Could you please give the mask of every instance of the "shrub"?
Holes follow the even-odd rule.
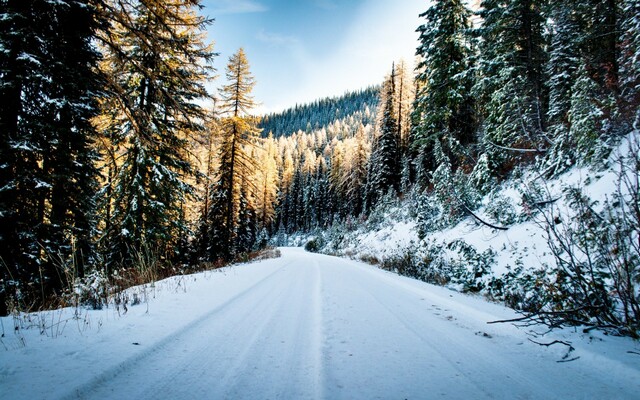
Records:
[[[321,240],[318,238],[314,238],[310,240],[305,244],[304,249],[307,251],[316,253],[317,252],[321,249],[322,245],[321,244]]]

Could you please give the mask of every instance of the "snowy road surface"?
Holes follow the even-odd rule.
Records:
[[[281,258],[228,268],[223,272],[171,280],[158,284],[150,303],[131,307],[126,315],[117,317],[113,308],[88,312],[62,329],[51,327],[45,335],[29,330],[16,334],[7,332],[12,319],[2,318],[6,333],[0,355],[0,398],[191,399],[577,399],[640,399],[640,347],[629,339],[567,331],[536,337],[528,330],[505,324],[487,325],[487,321],[515,317],[514,311],[477,299],[386,272],[360,263],[285,247]],[[568,356],[575,361],[560,362],[569,348],[561,344],[545,347],[532,343],[529,338],[545,343],[558,339],[570,341],[576,349]],[[54,313],[39,316],[43,320],[63,320],[64,315]]]

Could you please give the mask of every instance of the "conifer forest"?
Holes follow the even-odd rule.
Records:
[[[113,290],[248,260],[267,248],[297,245],[311,251],[357,258],[402,275],[480,295],[524,313],[529,320],[553,326],[582,325],[640,338],[640,2],[636,0],[435,0],[424,3],[415,60],[388,60],[387,74],[376,85],[264,115],[258,114],[251,54],[240,48],[226,60],[217,54],[216,44],[226,37],[207,37],[206,28],[217,23],[198,0],[0,0],[0,314],[62,307],[74,293],[90,306],[101,307]],[[439,240],[460,226],[472,226],[496,235],[525,226],[537,226],[546,258],[527,257],[527,245],[481,248],[471,239]],[[415,227],[416,239],[400,249],[390,243],[383,255],[364,252],[357,239],[400,222]],[[586,187],[609,173],[613,183],[598,199]],[[561,185],[586,170],[594,172],[590,180]]]

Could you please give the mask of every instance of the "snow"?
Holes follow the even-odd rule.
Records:
[[[317,399],[432,398],[636,398],[640,390],[640,344],[627,338],[611,337],[598,332],[558,331],[541,336],[542,327],[518,328],[510,324],[490,324],[486,322],[517,317],[512,310],[472,297],[397,275],[355,261],[304,252],[297,248],[282,248],[282,258],[235,266],[212,272],[176,277],[128,291],[142,299],[142,303],[117,311],[113,306],[100,310],[68,309],[2,318],[3,335],[0,362],[0,398],[15,399],[48,398],[226,398],[233,399],[274,398]],[[532,343],[529,339],[546,344],[560,339],[576,348],[563,363],[569,347],[559,343],[548,347]],[[30,319],[32,328],[14,330],[14,325],[27,325]]]
[[[412,242],[417,242],[416,226],[414,221],[402,221],[380,228],[382,229],[367,232],[354,243],[347,251],[356,252],[362,255],[366,254],[375,256],[381,258],[395,252],[399,249],[406,248],[410,246]]]
[[[457,240],[462,240],[480,252],[490,249],[496,252],[496,262],[492,267],[492,275],[499,277],[519,264],[530,270],[540,269],[554,264],[555,260],[549,248],[543,227],[542,218],[539,214],[522,222],[512,224],[504,231],[493,229],[482,224],[469,217],[454,226],[427,234],[425,242],[445,246]],[[547,208],[566,220],[571,219],[573,214],[566,203],[564,192],[567,188],[581,188],[592,201],[597,201],[596,210],[601,210],[605,200],[610,199],[617,189],[616,165],[621,157],[632,152],[633,144],[640,140],[640,132],[636,131],[628,134],[612,152],[608,162],[609,168],[605,170],[597,170],[587,167],[575,167],[563,174],[551,180],[542,180],[537,172],[529,172],[519,179],[508,181],[497,192],[498,197],[505,199],[514,207],[516,214],[526,214],[522,191],[535,184],[541,187],[546,200],[557,199]],[[393,210],[385,215],[383,226],[373,230],[363,227],[353,232],[349,232],[345,241],[346,245],[334,253],[357,259],[375,259],[382,260],[393,255],[398,255],[405,251],[420,251],[418,230],[414,221],[406,216],[406,204],[399,210]],[[476,212],[482,219],[500,225],[487,215],[487,208],[492,200],[488,195],[484,200],[484,205]],[[450,250],[449,255],[454,256]]]

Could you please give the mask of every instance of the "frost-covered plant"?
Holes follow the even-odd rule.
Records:
[[[494,178],[489,164],[489,160],[487,154],[483,153],[479,158],[475,166],[469,177],[469,181],[480,194],[485,194],[490,192],[495,185],[495,178]]]
[[[562,312],[553,316],[565,322],[608,327],[616,329],[620,333],[638,337],[640,333],[640,157],[638,143],[631,143],[629,155],[618,159],[618,178],[617,191],[601,205],[585,195],[581,188],[568,188],[565,192],[565,198],[569,207],[570,215],[562,216],[555,207],[543,213],[542,225],[546,232],[548,245],[556,261],[554,272],[556,279],[549,285],[548,290],[557,293],[544,311]]]
[[[396,214],[400,208],[400,202],[394,190],[390,189],[385,195],[381,197],[370,214],[367,220],[367,227],[371,230],[379,228],[382,224],[387,223],[391,220],[392,214],[395,210]]]
[[[488,197],[487,204],[484,211],[490,216],[492,220],[502,225],[510,225],[518,221],[518,216],[514,205],[510,199],[503,195],[497,192],[492,192]]]
[[[549,203],[549,194],[547,188],[537,180],[530,180],[524,184],[522,188],[520,188],[521,202],[521,213],[519,217],[520,220],[527,220],[538,214],[541,208],[541,204]]]
[[[451,278],[451,267],[446,256],[444,246],[434,241],[424,241],[422,244],[422,256],[420,262],[420,268],[421,274],[419,279],[423,280],[423,281],[443,286],[450,282]]]
[[[435,198],[433,195],[423,194],[417,198],[417,215],[416,219],[418,235],[420,239],[424,239],[428,233],[434,232],[444,227],[442,220],[443,211],[439,202]]]
[[[431,181],[433,184],[433,194],[435,199],[439,202],[443,212],[442,216],[449,226],[454,225],[460,221],[470,210],[476,209],[480,202],[481,198],[480,194],[471,180],[469,175],[465,174],[460,168],[454,171],[450,160],[448,156],[444,154],[440,145],[436,142],[435,151],[438,166],[431,176]]]
[[[407,247],[399,250],[390,255],[384,257],[380,263],[380,268],[394,272],[404,276],[420,279],[422,275],[420,269],[420,258],[417,247],[412,243]]]
[[[527,312],[534,313],[542,309],[550,301],[549,296],[551,293],[547,290],[550,286],[546,268],[534,269],[525,269],[521,262],[514,268],[508,265],[506,273],[498,277],[492,277],[488,283],[484,292],[487,297],[496,300],[502,301],[506,305],[516,310]]]
[[[482,252],[478,252],[474,246],[470,245],[462,240],[456,240],[448,244],[447,248],[457,254],[457,258],[452,259],[451,264],[451,283],[461,286],[462,292],[478,292],[484,289],[487,284],[487,277],[491,275],[491,268],[495,263],[496,252],[491,249],[488,249]]]
[[[104,271],[94,270],[82,278],[76,278],[73,284],[73,291],[67,295],[69,296],[73,296],[78,305],[85,305],[95,310],[99,309],[108,304],[110,287],[109,280]]]

